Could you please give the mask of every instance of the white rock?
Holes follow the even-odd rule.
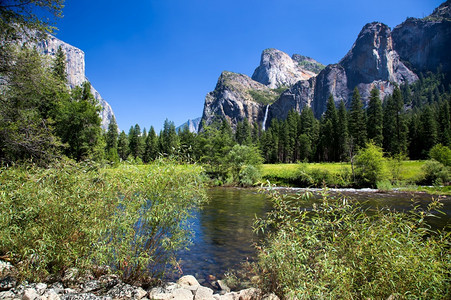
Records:
[[[24,293],[22,297],[22,300],[34,300],[38,298],[40,296],[36,290],[32,288],[27,288]]]
[[[43,283],[38,283],[35,288],[37,292],[41,295],[43,295],[45,291],[47,288],[47,284]]]
[[[213,290],[210,289],[206,287],[200,286],[199,287],[195,292],[194,300],[212,300],[214,299],[213,294]]]
[[[177,284],[181,285],[183,287],[193,287],[197,289],[200,285],[196,278],[194,276],[190,275],[188,275],[181,277],[177,282]]]
[[[259,289],[253,288],[247,288],[249,289],[242,290],[240,291],[239,296],[239,300],[250,300],[259,299],[261,295],[261,291]]]
[[[134,298],[139,300],[140,299],[145,298],[143,297],[147,296],[147,293],[143,288],[139,287],[135,290],[134,294]]]

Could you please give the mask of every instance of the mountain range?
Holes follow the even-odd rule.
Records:
[[[212,124],[216,121],[226,119],[234,129],[239,121],[247,120],[250,124],[259,123],[263,129],[267,128],[273,118],[285,119],[289,111],[293,109],[299,112],[305,107],[310,107],[318,119],[325,112],[327,100],[331,94],[337,105],[341,100],[349,108],[353,90],[357,87],[366,106],[372,88],[378,88],[382,99],[393,92],[395,85],[410,84],[418,80],[420,73],[430,71],[435,72],[439,70],[449,76],[451,72],[451,0],[448,0],[435,9],[432,14],[422,19],[410,18],[392,30],[385,24],[378,22],[369,23],[363,27],[351,49],[338,63],[325,66],[311,58],[296,54],[291,56],[277,49],[267,49],[262,52],[260,64],[255,70],[252,76],[225,71],[219,77],[215,89],[206,96],[200,128]]]

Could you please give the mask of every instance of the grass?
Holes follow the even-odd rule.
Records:
[[[300,169],[307,173],[316,173],[320,172],[331,175],[333,177],[339,176],[342,174],[351,174],[351,164],[341,162],[339,163],[309,163],[287,164],[265,164],[261,166],[262,177],[264,181],[269,180],[271,183],[281,185],[293,186],[296,179],[299,175]],[[429,192],[432,190],[438,190],[435,188],[429,188],[425,190],[412,185],[422,176],[422,167],[426,161],[412,161],[403,161],[398,165],[394,162],[388,162],[388,168],[397,180],[395,186],[400,187],[409,186],[410,190],[416,189],[416,190]],[[443,193],[450,193],[449,189],[443,188],[438,192]]]

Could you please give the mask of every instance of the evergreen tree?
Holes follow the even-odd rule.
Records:
[[[403,102],[401,92],[399,87],[395,87],[394,91],[392,96],[387,97],[384,109],[384,118],[383,137],[383,141],[384,149],[392,155],[402,154],[407,152],[407,143],[408,129],[406,123],[405,115],[403,109]]]
[[[56,78],[62,82],[66,83],[67,82],[66,69],[66,56],[63,50],[61,45],[60,45],[57,50],[54,61],[53,68],[53,73]]]
[[[174,123],[169,121],[167,118],[164,123],[162,132],[160,133],[159,140],[160,152],[165,155],[169,155],[168,156],[172,155],[178,150],[179,146],[179,142]]]
[[[305,158],[309,160],[313,160],[313,154],[316,153],[316,148],[318,143],[319,135],[319,122],[314,116],[312,109],[309,107],[305,107],[301,112],[300,117],[300,127],[301,127],[300,131],[301,135],[304,134],[308,136],[310,148],[310,156]]]
[[[330,161],[334,161],[338,160],[338,142],[337,135],[338,117],[333,96],[331,94],[328,99],[327,106],[326,110],[321,120],[320,137],[320,144],[318,152],[318,156],[319,160]]]
[[[237,123],[236,133],[235,134],[235,138],[238,144],[243,145],[247,145],[251,144],[252,140],[251,131],[249,123],[247,119],[245,118],[244,120]]]
[[[348,151],[349,144],[348,121],[348,116],[347,111],[345,105],[343,101],[340,101],[338,112],[337,135],[338,155],[339,160],[344,160],[349,156]]]
[[[143,158],[144,163],[148,163],[156,159],[158,155],[158,136],[157,136],[153,126],[151,126],[147,135],[145,142],[145,148]]]
[[[450,147],[451,145],[451,132],[450,107],[449,102],[448,100],[444,100],[440,105],[439,111],[438,122],[439,133],[438,138],[440,143],[443,145]]]
[[[367,111],[367,129],[368,139],[373,141],[374,145],[379,146],[377,147],[382,147],[383,137],[383,118],[382,103],[379,96],[379,91],[375,86],[371,91]]]
[[[194,133],[191,132],[188,125],[185,125],[178,133],[178,135],[180,142],[181,155],[183,155],[183,158],[189,160],[193,159],[194,151],[193,146],[194,148],[194,143],[195,137]]]
[[[58,112],[55,117],[57,121],[56,128],[58,134],[61,138],[62,142],[69,146],[64,150],[68,156],[79,161],[84,159],[93,158],[100,149],[99,143],[101,142],[101,120],[99,115],[100,107],[97,101],[91,93],[91,86],[89,82],[85,82],[82,86],[73,90],[69,101],[65,101]]]
[[[420,118],[420,124],[419,137],[421,153],[422,158],[427,158],[429,151],[437,142],[437,125],[432,110],[429,106],[425,106],[422,111]]]
[[[127,160],[129,153],[129,143],[128,138],[125,132],[123,131],[119,134],[118,143],[118,154],[121,160],[125,161],[126,160]]]
[[[351,105],[348,122],[349,126],[349,135],[357,149],[364,148],[367,140],[366,122],[365,119],[365,114],[359,91],[356,86],[353,92],[352,100]]]
[[[117,149],[118,145],[118,135],[119,137],[118,131],[118,127],[114,116],[113,115],[108,126],[108,129],[106,135],[106,148],[108,152],[111,149]]]

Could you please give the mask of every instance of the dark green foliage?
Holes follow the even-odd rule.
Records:
[[[154,160],[158,157],[158,138],[155,131],[153,126],[151,126],[148,134],[147,135],[145,142],[145,148],[143,158],[143,162],[148,163]]]
[[[63,142],[69,146],[65,150],[65,155],[78,161],[86,159],[91,159],[95,156],[96,148],[100,142],[101,132],[101,120],[99,115],[100,109],[97,101],[91,93],[91,85],[86,81],[82,86],[74,89],[71,93],[71,97],[61,104],[55,117],[56,122],[55,126],[57,134]]]
[[[65,85],[53,76],[49,68],[43,65],[43,58],[34,50],[25,48],[20,50],[11,50],[14,64],[10,66],[9,71],[0,73],[5,77],[8,85],[0,86],[1,91],[0,98],[0,161],[7,163],[30,159],[38,163],[45,164],[58,157],[61,144],[59,140],[55,135],[53,127],[55,125],[54,120],[58,109],[62,102],[67,100],[69,96]]]
[[[327,106],[326,110],[321,120],[320,133],[319,150],[317,154],[319,159],[325,161],[339,161],[338,152],[338,137],[337,133],[338,127],[338,116],[334,100],[331,94],[328,99]]]
[[[429,105],[428,105],[423,108],[419,120],[420,122],[419,127],[420,129],[418,134],[419,136],[419,146],[422,151],[421,156],[425,157],[429,151],[437,142],[437,126],[435,117],[433,114],[432,110]]]
[[[129,131],[128,137],[129,141],[129,153],[133,158],[138,159],[136,158],[141,158],[144,152],[145,148],[143,137],[141,131],[140,127],[137,123],[134,127],[132,126]]]
[[[115,117],[113,116],[110,121],[106,135],[106,148],[107,150],[116,148],[117,150],[118,144],[118,136],[119,136],[118,132],[118,128]]]
[[[66,82],[67,80],[66,67],[66,56],[62,48],[62,46],[59,46],[57,50],[53,64],[53,71],[55,78],[56,78],[62,82]]]
[[[383,142],[384,150],[393,155],[402,153],[406,153],[408,144],[408,129],[406,123],[403,100],[400,89],[396,86],[392,96],[387,97],[384,104],[384,126],[383,130],[384,140]]]
[[[160,153],[166,156],[170,156],[174,154],[175,154],[179,147],[179,139],[177,135],[176,130],[174,123],[166,119],[164,123],[162,132],[160,133],[159,140],[159,147]]]
[[[367,133],[369,141],[373,141],[376,146],[382,147],[383,137],[383,116],[382,103],[379,95],[379,91],[375,86],[371,91],[370,97],[367,110]]]
[[[238,144],[243,145],[248,145],[252,143],[252,139],[251,130],[249,123],[247,119],[244,119],[244,120],[237,123],[236,131],[235,134],[235,138]]]
[[[349,126],[349,135],[352,140],[354,144],[356,149],[359,149],[364,147],[367,140],[367,133],[366,126],[365,113],[359,91],[356,86],[353,92],[352,100],[349,114],[349,118],[348,122]]]
[[[119,134],[118,143],[118,154],[121,160],[126,161],[129,154],[129,143],[128,138],[124,131],[123,131]]]
[[[349,152],[350,146],[349,142],[348,119],[348,114],[345,105],[343,101],[341,101],[339,107],[338,111],[337,132],[337,140],[338,152],[337,154],[340,161],[346,161],[349,157]]]

